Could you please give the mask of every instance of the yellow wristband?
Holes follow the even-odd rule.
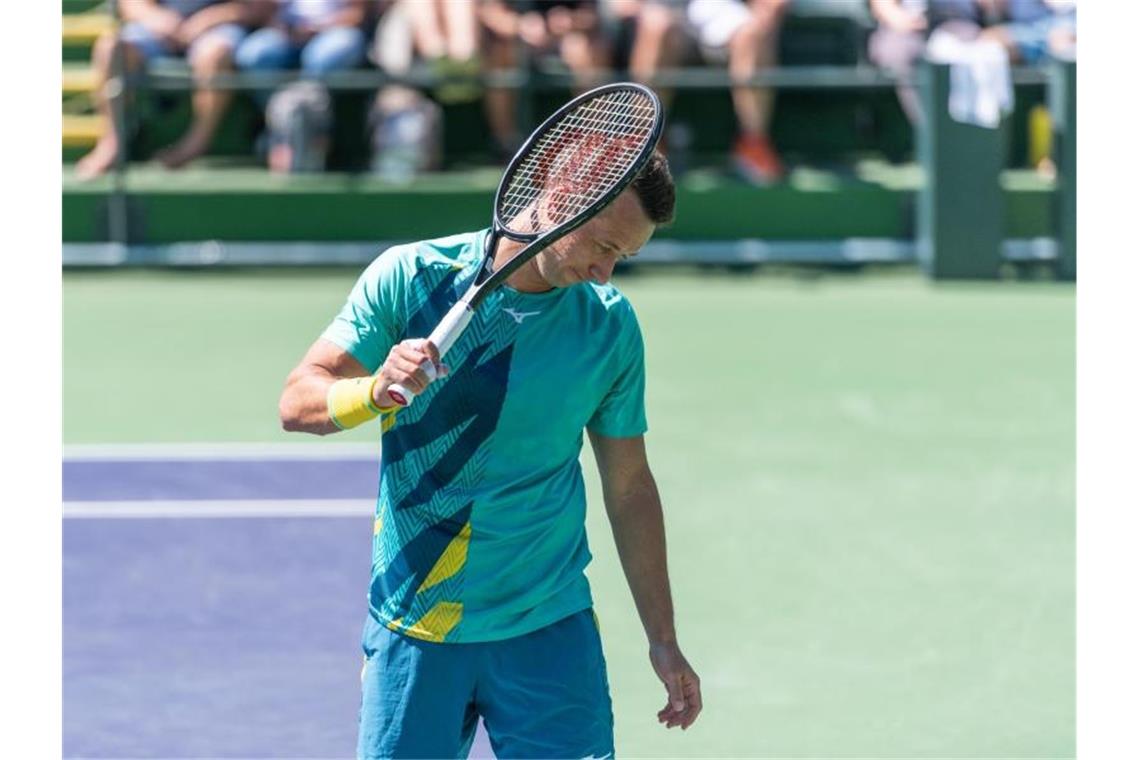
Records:
[[[370,420],[387,411],[377,407],[373,401],[373,388],[380,376],[374,376],[347,378],[336,381],[330,386],[326,400],[330,420],[340,429],[350,429]]]

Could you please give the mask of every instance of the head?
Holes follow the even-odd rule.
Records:
[[[593,219],[550,246],[532,261],[535,271],[549,286],[564,287],[588,280],[604,283],[609,280],[617,262],[634,256],[650,238],[658,226],[673,221],[675,201],[675,188],[665,157],[656,151],[633,182]]]

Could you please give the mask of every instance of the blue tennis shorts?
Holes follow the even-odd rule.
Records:
[[[430,643],[392,632],[369,617],[362,637],[366,661],[362,678],[362,700],[357,754],[359,758],[467,758],[478,721],[482,717],[495,755],[500,758],[612,758],[614,750],[612,706],[598,626],[589,608],[532,633],[505,640],[482,643]]]

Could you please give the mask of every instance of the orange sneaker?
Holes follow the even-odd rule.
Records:
[[[746,136],[739,137],[733,150],[733,163],[738,173],[748,182],[758,185],[768,185],[783,178],[784,170],[780,159],[767,137]]]

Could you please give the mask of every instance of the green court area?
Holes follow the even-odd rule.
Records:
[[[703,678],[706,712],[689,732],[664,731],[654,717],[666,700],[648,664],[644,640],[610,540],[591,458],[584,456],[590,493],[591,575],[610,668],[620,755],[644,757],[1071,757],[1075,754],[1074,573],[1075,295],[1073,286],[1031,281],[936,286],[910,270],[805,276],[671,270],[620,274],[619,282],[638,310],[647,342],[649,452],[665,503],[680,643]],[[284,376],[340,306],[357,273],[347,270],[67,272],[64,276],[64,443],[297,440],[279,431],[275,404]],[[368,441],[379,432],[373,426],[345,434],[340,440]]]

